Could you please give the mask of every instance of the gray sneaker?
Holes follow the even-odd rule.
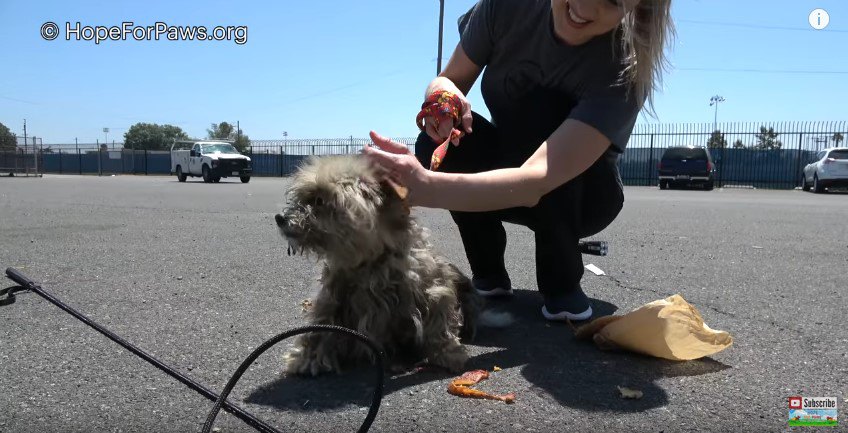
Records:
[[[571,293],[565,295],[553,297],[545,297],[545,304],[542,308],[542,314],[547,320],[558,321],[565,321],[566,319],[574,321],[580,321],[589,319],[593,313],[589,300],[580,287]]]
[[[479,295],[485,297],[492,297],[509,296],[513,294],[513,290],[509,279],[493,282],[487,280],[482,278],[472,278],[472,284]]]

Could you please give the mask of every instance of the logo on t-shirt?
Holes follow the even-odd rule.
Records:
[[[538,87],[544,82],[544,74],[542,68],[536,62],[525,60],[509,68],[504,78],[504,91],[508,98],[515,100],[525,97],[529,92]]]

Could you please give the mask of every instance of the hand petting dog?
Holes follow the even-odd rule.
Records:
[[[371,131],[370,136],[375,146],[366,146],[362,151],[375,167],[380,175],[391,180],[400,185],[406,187],[408,191],[407,202],[409,206],[426,206],[431,202],[427,199],[432,192],[430,185],[430,178],[433,173],[422,166],[413,153],[404,145]]]

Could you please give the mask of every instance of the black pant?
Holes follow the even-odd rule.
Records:
[[[526,226],[535,232],[537,282],[539,291],[546,297],[556,297],[579,289],[584,269],[581,254],[578,250],[578,240],[599,233],[614,220],[623,207],[623,191],[617,164],[603,155],[587,171],[543,196],[534,208],[518,207],[486,212],[450,212],[458,227],[473,276],[489,282],[509,282],[504,260],[506,236],[502,221]],[[473,173],[508,167],[519,167],[535,150],[541,142],[522,142],[502,136],[496,127],[477,113],[473,113],[473,133],[462,138],[458,147],[451,145],[439,169],[443,172]],[[437,145],[425,133],[421,133],[416,141],[415,150],[416,156],[425,167],[429,167],[432,152]]]

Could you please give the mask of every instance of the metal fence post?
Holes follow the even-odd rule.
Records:
[[[283,177],[283,146],[280,146],[279,161],[279,169],[280,177]]]
[[[39,151],[36,140],[36,137],[32,137],[33,139],[33,147],[34,163],[34,167],[35,175],[38,175],[39,171],[38,156],[39,158]]]
[[[144,149],[144,158],[145,164],[144,162],[145,170],[145,175],[148,175],[148,156],[147,149]]]
[[[725,133],[722,133],[722,141],[725,145],[721,147],[720,153],[721,157],[718,162],[718,168],[717,166],[718,174],[718,187],[721,188],[723,187],[723,169],[725,156],[725,152],[727,144],[725,137]]]
[[[803,138],[803,133],[799,132],[798,148],[797,152],[797,156],[795,181],[797,182],[800,179],[797,179],[797,173],[801,173],[801,156],[802,150],[801,150]],[[802,185],[801,185],[803,188],[803,179],[802,181]]]
[[[78,170],[80,175],[82,175],[82,163],[80,150],[77,145],[77,149],[76,149],[78,157]]]
[[[652,131],[650,138],[650,146],[649,157],[647,161],[647,169],[646,186],[651,186],[652,176],[653,153],[654,141],[654,134]]]

